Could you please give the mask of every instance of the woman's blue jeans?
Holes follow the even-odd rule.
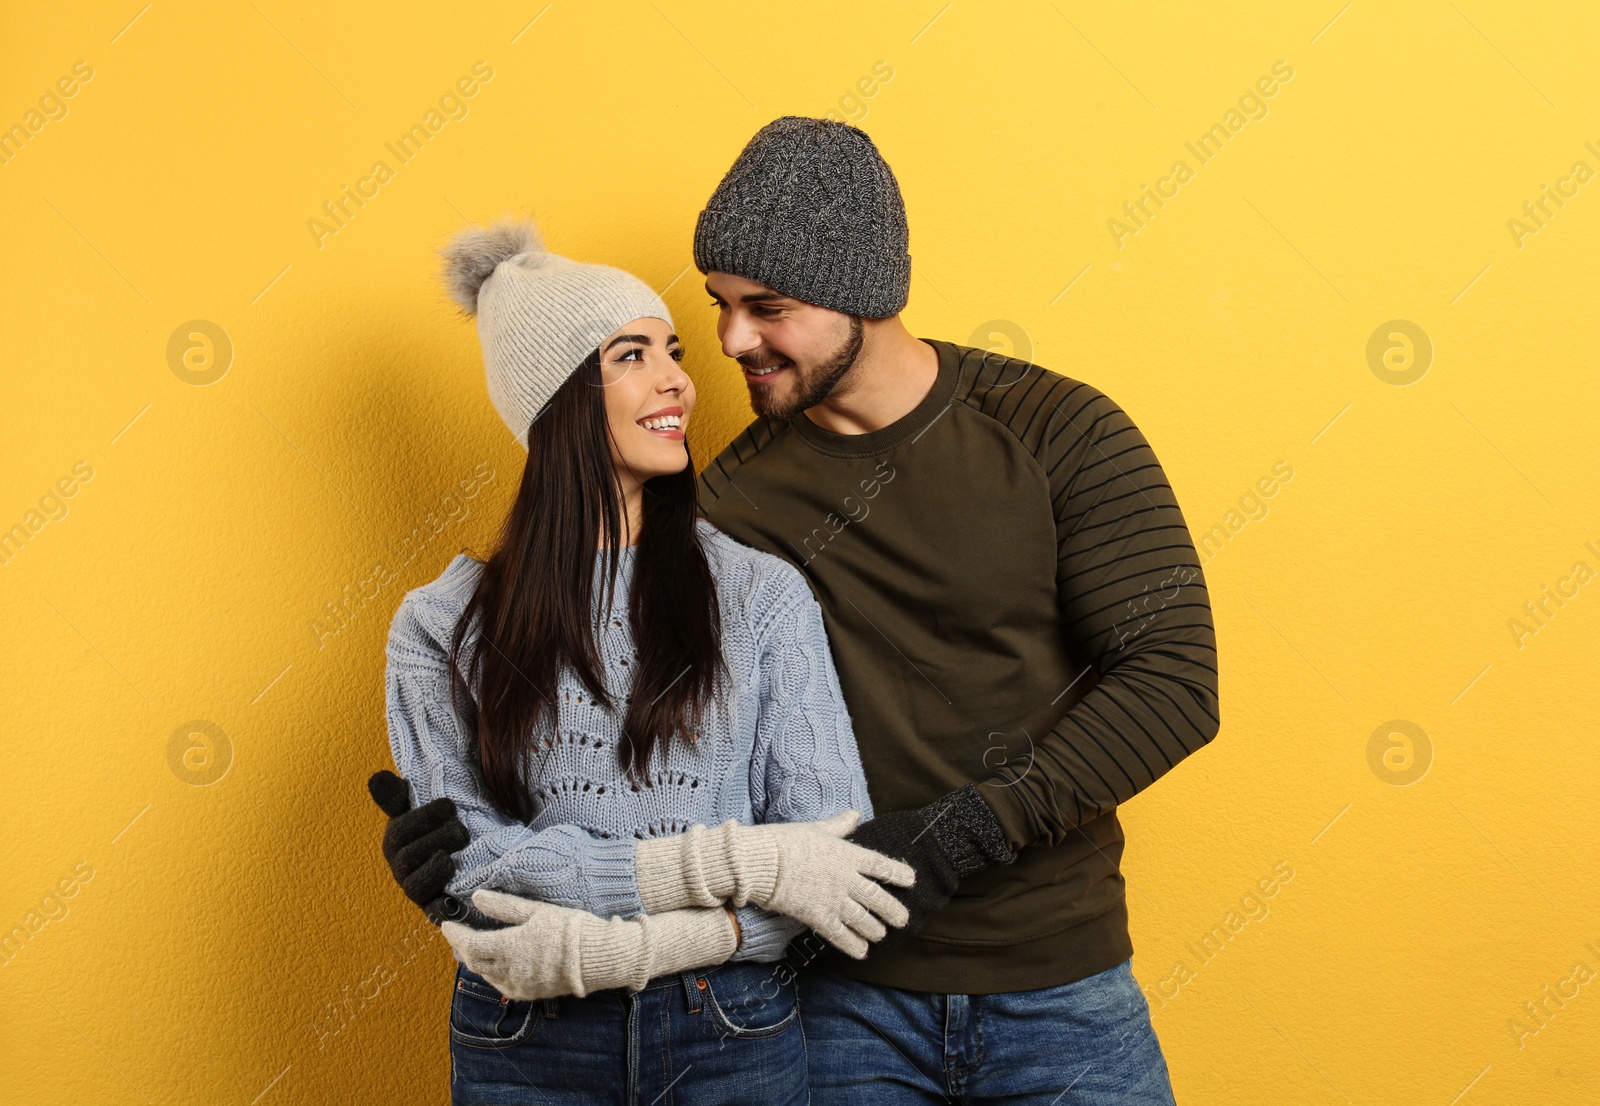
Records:
[[[732,961],[716,967],[654,979],[641,991],[612,990],[539,1001],[506,1000],[484,979],[458,964],[450,1012],[452,1104],[608,1104],[648,1106],[743,1104],[801,1106],[808,1102],[806,1051],[792,975],[779,964]]]

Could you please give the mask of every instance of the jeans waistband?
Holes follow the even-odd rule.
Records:
[[[772,970],[773,965],[753,962],[729,962],[719,965],[667,974],[650,979],[642,990],[647,991],[676,986],[683,988],[687,1009],[692,1013],[698,1012],[703,1004],[708,986],[707,980],[711,977],[753,969]]]
[[[708,985],[705,981],[705,977],[715,972],[715,967],[695,970],[687,970],[676,973],[670,973],[655,977],[648,981],[641,991],[652,991],[670,987],[682,987],[686,1006],[689,1013],[698,1013],[703,1004],[703,997]]]
[[[648,981],[642,990],[654,990],[666,987],[682,985],[686,982],[698,991],[697,980],[701,977],[706,975],[715,969],[700,969],[666,974],[655,977]]]

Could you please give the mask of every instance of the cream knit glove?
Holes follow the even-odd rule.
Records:
[[[476,930],[458,922],[444,922],[440,930],[467,968],[483,977],[510,1000],[533,1000],[621,987],[637,991],[657,975],[724,963],[738,949],[734,917],[723,907],[677,910],[625,920],[616,916],[606,921],[584,910],[559,906],[482,888],[473,894],[472,902],[488,916],[517,924],[504,930]]]
[[[646,915],[692,906],[709,907],[727,900],[737,907],[750,903],[802,921],[849,956],[863,959],[870,943],[885,936],[887,925],[903,926],[909,918],[907,907],[874,879],[907,888],[915,881],[915,871],[904,863],[842,839],[859,821],[859,812],[850,810],[823,821],[742,825],[731,819],[712,829],[698,824],[679,836],[641,840],[635,848],[636,878]]]

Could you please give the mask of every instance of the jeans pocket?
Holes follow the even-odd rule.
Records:
[[[452,1039],[461,1044],[478,1048],[504,1048],[518,1044],[525,1040],[536,1024],[534,1015],[537,1003],[506,999],[488,981],[458,965],[450,1014],[450,1030]]]
[[[798,1023],[799,1007],[793,972],[783,962],[726,965],[702,974],[706,1012],[721,1035],[746,1039],[770,1038],[785,1032]]]

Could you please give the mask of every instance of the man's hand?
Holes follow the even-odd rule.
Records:
[[[996,818],[971,783],[925,806],[881,815],[852,831],[847,840],[908,864],[916,873],[915,883],[907,889],[888,888],[908,909],[909,919],[905,925],[891,930],[874,948],[891,948],[917,932],[928,916],[943,907],[952,896],[962,876],[995,866],[1011,863],[1016,859]]]
[[[404,779],[385,769],[374,774],[368,781],[368,791],[389,819],[381,848],[396,880],[407,897],[417,904],[435,925],[451,919],[482,928],[496,928],[502,924],[486,918],[469,905],[446,893],[446,887],[457,871],[451,854],[467,846],[470,838],[450,799],[445,796],[413,809],[409,785]]]

